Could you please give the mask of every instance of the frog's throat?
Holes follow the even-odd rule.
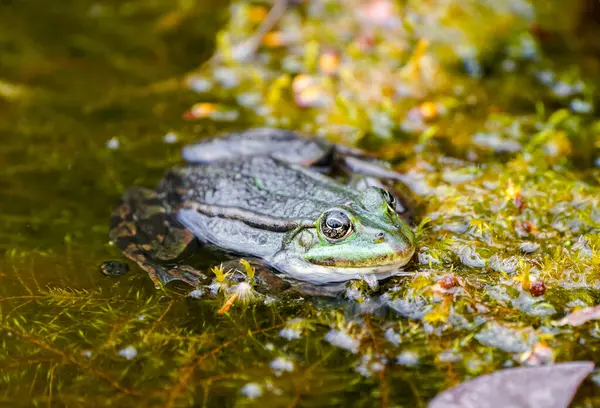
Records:
[[[346,267],[324,266],[316,265],[297,257],[291,256],[284,251],[280,251],[273,256],[265,258],[265,261],[274,268],[296,279],[310,282],[316,284],[322,284],[334,282],[341,282],[353,279],[359,279],[365,275],[373,275],[379,280],[385,279],[391,276],[410,274],[399,269],[406,264],[410,258],[403,263],[396,263],[388,265],[369,267]]]

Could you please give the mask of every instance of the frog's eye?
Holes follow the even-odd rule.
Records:
[[[387,203],[391,209],[396,210],[396,199],[394,195],[388,191],[387,190],[383,190],[383,192],[385,199]]]
[[[329,241],[336,242],[345,238],[351,234],[352,230],[352,224],[347,214],[339,210],[329,210],[324,215],[320,224],[320,228],[322,233]]]

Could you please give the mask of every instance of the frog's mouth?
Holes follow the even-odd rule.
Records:
[[[365,275],[373,275],[379,280],[398,275],[406,275],[410,273],[402,271],[401,268],[411,259],[410,255],[403,263],[397,260],[393,263],[379,265],[359,267],[330,266],[318,265],[298,257],[293,257],[281,251],[271,258],[266,260],[271,266],[296,279],[310,282],[316,284],[322,284],[347,281],[353,279],[359,279]]]
[[[400,267],[405,265],[413,255],[415,251],[415,246],[411,240],[402,236],[386,240],[382,242],[372,242],[367,235],[367,239],[356,239],[334,245],[315,245],[308,249],[300,255],[305,261],[315,266],[321,266],[333,269],[347,270],[358,269],[389,269],[389,267]]]

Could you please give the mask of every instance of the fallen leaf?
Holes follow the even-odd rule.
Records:
[[[467,381],[441,393],[432,400],[427,408],[503,408],[507,407],[516,408],[567,408],[574,396],[580,384],[594,368],[594,363],[588,361],[555,364],[533,367],[521,367],[502,370]]]
[[[584,308],[572,313],[555,323],[556,325],[560,326],[564,325],[579,326],[591,320],[600,320],[600,305]]]

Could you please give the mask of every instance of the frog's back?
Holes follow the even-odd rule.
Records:
[[[176,192],[177,200],[193,202],[210,205],[242,208],[263,215],[284,219],[315,219],[327,208],[353,200],[356,194],[340,184],[313,171],[300,166],[282,162],[268,156],[260,156],[240,160],[220,162],[207,165],[191,165],[172,170],[165,178],[158,189],[168,194]]]

